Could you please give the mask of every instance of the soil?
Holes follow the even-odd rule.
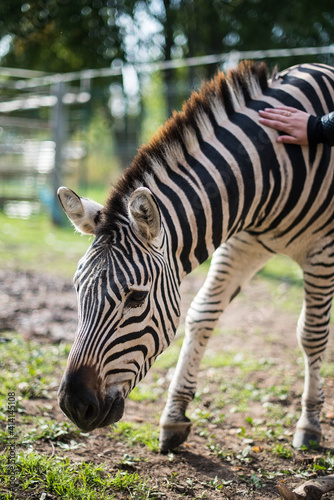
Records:
[[[96,464],[104,462],[108,471],[115,472],[121,467],[131,472],[136,472],[159,492],[158,497],[162,499],[188,498],[231,499],[249,498],[254,500],[280,498],[275,485],[282,480],[291,489],[304,482],[308,478],[296,477],[294,472],[304,464],[325,456],[334,446],[334,398],[332,381],[326,380],[324,386],[326,401],[322,417],[323,447],[312,453],[293,450],[292,457],[286,459],[274,455],[271,451],[273,444],[270,438],[261,442],[251,441],[248,455],[252,460],[234,460],[219,457],[208,447],[211,435],[224,449],[237,454],[248,445],[241,439],[239,430],[245,423],[245,415],[228,408],[223,410],[227,417],[218,423],[209,419],[204,433],[202,427],[194,427],[187,441],[172,454],[165,455],[156,453],[144,446],[106,437],[111,428],[99,429],[79,439],[84,446],[65,452],[72,461],[90,461]],[[63,341],[72,342],[76,330],[77,316],[76,296],[70,280],[38,273],[0,270],[0,331],[19,331],[27,338],[38,338],[43,344]],[[280,311],[262,280],[255,279],[229,307],[220,321],[218,328],[224,328],[224,335],[213,335],[208,348],[215,351],[226,348],[236,350],[245,347],[261,359],[270,361],[276,366],[282,364],[293,374],[302,367],[296,368],[296,342],[295,338],[296,314]],[[158,427],[157,411],[162,411],[165,400],[161,398],[153,404],[128,400],[123,420],[129,422],[149,422]],[[202,369],[199,375],[199,387],[202,393],[201,402],[192,402],[190,414],[198,407],[202,410],[214,408],[217,388],[210,369]],[[184,280],[182,291],[182,314],[183,318],[192,298],[203,282],[203,276],[195,274]],[[291,384],[289,396],[280,402],[287,412],[299,412],[302,381],[300,376]],[[255,383],[257,387],[265,388],[279,383],[276,369],[268,377],[268,371],[250,373],[245,383]],[[53,400],[47,401],[46,416],[61,421],[66,420],[57,405],[55,388]],[[36,450],[52,457],[61,450],[51,441],[38,441],[34,446]],[[26,414],[37,415],[45,401],[35,400],[25,401]],[[264,407],[259,403],[254,403],[246,412],[253,419],[264,419]],[[257,488],[256,482],[251,479],[260,469],[274,476],[268,479],[261,479],[261,487]],[[227,383],[234,375],[235,368],[226,366],[220,369]],[[287,428],[280,441],[286,445],[291,444],[293,428]],[[162,375],[160,383],[164,387],[168,386],[171,373],[167,372]],[[140,459],[127,464],[119,465],[126,454]],[[221,491],[214,488],[215,477],[220,482],[226,482]],[[291,476],[278,474],[281,469],[292,471]],[[334,359],[332,342],[327,355]],[[325,499],[334,499],[334,492],[321,497]],[[115,492],[117,498],[127,498],[124,494]],[[146,380],[153,382],[149,372]],[[27,494],[24,498],[36,498]],[[265,341],[261,332],[266,332]],[[57,498],[50,495],[44,498]]]

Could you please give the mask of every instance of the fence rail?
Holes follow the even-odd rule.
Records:
[[[138,73],[151,73],[160,70],[176,69],[179,68],[221,63],[230,61],[234,64],[243,59],[283,58],[281,57],[301,56],[325,54],[334,54],[334,44],[317,47],[302,47],[278,49],[272,49],[241,51],[234,50],[227,53],[215,54],[157,62],[147,63],[138,63],[130,65]],[[15,82],[0,82],[0,86],[19,89],[24,89],[51,85],[55,83],[79,81],[118,76],[123,76],[124,68],[129,65],[121,62],[115,67],[85,70],[61,74],[41,75],[30,78],[24,75],[25,80],[19,80]],[[0,74],[8,75],[12,69],[9,68],[0,68]]]
[[[110,134],[118,164],[124,167],[137,148],[140,139],[140,129],[146,110],[140,110],[135,101],[142,99],[144,94],[139,84],[138,74],[141,81],[147,81],[148,75],[154,72],[189,67],[212,65],[223,65],[224,69],[235,67],[241,59],[254,59],[334,55],[334,44],[328,46],[261,50],[240,51],[165,61],[130,65],[120,62],[114,67],[79,71],[62,74],[48,74],[44,72],[11,68],[0,68],[0,91],[4,97],[0,103],[0,205],[13,198],[18,200],[37,199],[39,186],[45,182],[46,177],[54,197],[57,187],[63,183],[63,173],[70,162],[82,163],[86,153],[72,145],[72,153],[68,153],[68,138],[73,130],[69,132],[69,113],[81,113],[86,124],[93,118],[95,102],[95,79],[102,79],[105,83],[103,90],[98,90],[104,95],[105,107],[110,115],[113,128]],[[190,90],[189,80],[182,85],[178,84],[175,89],[167,86],[163,90],[165,101],[172,97],[183,101]],[[11,134],[17,137],[24,137],[29,134],[36,139],[34,158],[27,168],[27,159],[32,147],[33,141],[24,141],[20,144],[12,140]],[[57,213],[58,203],[53,199],[53,220],[61,220],[60,209]],[[45,136],[52,142],[52,147],[47,154]],[[136,78],[138,82],[138,89],[133,89],[133,82]],[[86,173],[81,168],[82,178],[86,179]],[[1,136],[2,129],[10,132]],[[131,115],[131,104],[136,111]],[[16,151],[8,152],[13,145]],[[43,163],[44,171],[39,170]],[[82,122],[79,128],[84,129]]]

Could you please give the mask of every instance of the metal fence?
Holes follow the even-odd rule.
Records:
[[[289,64],[307,60],[320,60],[329,64],[334,64],[334,45],[322,47],[236,52],[149,64],[125,65],[118,61],[113,67],[62,74],[48,74],[26,70],[0,68],[0,207],[6,207],[7,213],[28,215],[42,206],[47,207],[56,223],[60,223],[62,219],[55,196],[56,188],[69,180],[71,185],[81,187],[85,192],[88,182],[107,185],[112,179],[112,174],[125,167],[133,156],[140,142],[146,138],[143,130],[148,122],[155,124],[162,123],[168,114],[168,97],[176,97],[175,102],[181,103],[201,81],[194,68],[210,67],[208,74],[213,74],[218,68],[227,69],[236,66],[240,59],[255,59],[288,60]],[[186,80],[174,79],[173,86],[167,86],[162,76],[159,84],[155,83],[155,77],[167,70],[176,72],[181,68],[188,68]],[[156,96],[160,93],[160,101],[155,105]]]

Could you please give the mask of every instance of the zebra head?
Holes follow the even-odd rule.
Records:
[[[80,428],[87,431],[119,421],[123,414],[125,397],[145,375],[155,359],[169,344],[174,337],[179,318],[179,290],[166,256],[166,239],[157,202],[149,189],[142,187],[135,190],[127,201],[127,216],[110,234],[100,233],[98,228],[104,216],[104,208],[96,202],[77,196],[73,191],[62,187],[57,192],[66,214],[79,231],[97,236],[79,263],[74,279],[78,301],[78,328],[58,393],[61,410]]]

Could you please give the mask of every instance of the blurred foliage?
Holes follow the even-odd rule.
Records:
[[[44,214],[33,215],[29,219],[29,223],[25,220],[10,218],[0,212],[0,268],[11,270],[38,270],[42,273],[47,273],[70,278],[73,276],[78,261],[86,251],[90,244],[92,239],[88,237],[81,237],[70,228],[68,223],[65,227],[59,228],[53,225],[49,217]],[[104,195],[98,196],[95,190],[93,194],[99,201],[104,199]]]
[[[107,2],[72,0],[13,0],[9,2],[0,2],[0,38],[8,34],[13,38],[10,50],[3,60],[3,64],[13,67],[21,67],[52,72],[61,72],[106,66],[115,58],[124,58],[124,53],[121,47],[121,37],[119,28],[116,22],[118,9],[108,8]]]
[[[80,168],[73,172],[72,179],[68,174],[67,177],[73,187],[85,192],[89,186],[99,185],[103,179],[106,186],[118,176],[120,171],[120,166],[117,157],[115,153],[114,138],[112,131],[112,122],[110,118],[102,107],[98,107],[87,122],[85,127],[78,127],[73,134],[72,139],[77,140],[85,145],[87,156],[80,166]]]
[[[1,62],[5,66],[27,68],[52,72],[62,72],[118,65],[120,59],[126,62],[133,63],[198,56],[240,50],[283,48],[326,45],[334,39],[334,14],[332,0],[327,0],[281,3],[273,0],[165,0],[13,0],[0,3],[0,38],[3,42]],[[200,80],[211,76],[216,70],[215,64],[190,69],[181,76],[188,81],[188,89]],[[172,88],[180,77],[176,71],[168,70],[163,73],[167,89],[167,104],[169,113],[180,104],[174,97]],[[325,55],[318,59],[328,63]],[[291,58],[285,66],[295,63]]]
[[[109,66],[115,59],[120,58],[132,63],[150,60],[172,59],[176,57],[196,56],[205,54],[227,52],[232,49],[241,50],[323,45],[331,43],[334,33],[334,16],[332,0],[290,2],[283,5],[275,0],[168,0],[14,0],[0,3],[0,39],[7,35],[11,35],[12,41],[9,52],[3,59],[3,65],[62,72],[78,69]],[[210,71],[202,68],[202,72]]]
[[[0,63],[4,66],[54,72],[64,72],[111,66],[120,70],[123,62],[131,64],[248,50],[327,45],[334,39],[334,13],[332,1],[326,0],[283,3],[274,0],[32,0],[0,1]],[[78,174],[79,181],[71,180],[84,191],[88,184],[112,181],[117,171],[129,164],[141,142],[146,142],[174,109],[180,109],[184,101],[202,82],[217,71],[217,63],[199,66],[165,70],[151,74],[133,72],[126,79],[124,70],[119,76],[80,81],[80,89],[89,91],[90,99],[89,103],[68,106],[66,121],[67,137],[81,139],[87,148],[86,162]],[[24,90],[4,85],[0,92],[3,101],[51,92],[48,87]],[[315,61],[333,64],[333,54],[270,60],[270,67],[277,63],[281,69],[300,62]],[[38,120],[53,119],[48,108],[37,108],[23,111],[24,116]],[[38,140],[50,139],[50,131],[38,131]],[[6,127],[1,131],[5,141],[13,132]],[[26,128],[23,136],[37,134],[35,129],[30,131]],[[79,91],[78,81],[67,91]],[[21,110],[10,115],[16,117],[22,116]]]
[[[163,76],[161,72],[155,72],[149,77],[147,77],[143,85],[142,95],[143,117],[141,125],[142,127],[140,140],[143,143],[147,142],[157,130],[164,121],[167,113],[165,102],[163,79]]]

